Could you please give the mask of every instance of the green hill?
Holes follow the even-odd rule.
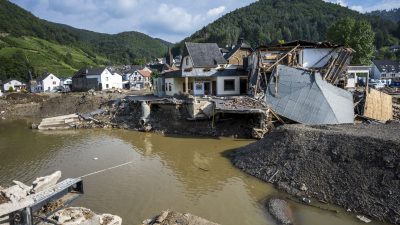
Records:
[[[398,22],[400,22],[400,8],[396,8],[398,9],[384,10],[379,10],[373,11],[369,13],[367,13],[368,15],[377,16],[390,20],[397,23]]]
[[[335,22],[345,17],[350,17],[368,20],[379,38],[376,43],[379,48],[384,45],[388,45],[398,41],[394,36],[397,25],[391,21],[382,19],[376,16],[365,15],[341,6],[337,4],[328,3],[321,0],[260,0],[245,7],[236,10],[227,14],[203,28],[181,42],[179,46],[174,48],[174,53],[181,49],[184,41],[205,42],[215,42],[222,46],[235,44],[239,37],[243,37],[254,47],[265,44],[273,43],[282,40],[288,41],[301,39],[315,41],[326,40],[327,29]]]
[[[150,59],[162,56],[167,52],[167,48],[168,42],[148,36],[138,32],[126,32],[112,35],[84,30],[71,27],[66,25],[49,22],[38,18],[29,12],[6,0],[0,0],[0,80],[11,77],[24,78],[27,73],[26,67],[32,68],[34,75],[40,75],[43,71],[58,72],[64,76],[70,75],[82,66],[94,65],[103,65],[132,64],[135,60]]]

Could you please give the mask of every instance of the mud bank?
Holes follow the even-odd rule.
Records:
[[[321,126],[290,125],[281,127],[273,131],[264,139],[230,153],[234,165],[242,170],[267,182],[274,183],[279,189],[298,197],[305,196],[315,198],[324,202],[336,204],[357,213],[365,214],[377,220],[400,224],[400,123],[387,125],[355,125]]]
[[[8,119],[17,119],[23,117],[41,117],[39,118],[58,116],[74,113],[86,113],[97,109],[111,100],[124,97],[124,95],[117,93],[96,92],[95,94],[86,92],[82,93],[72,93],[64,94],[56,93],[48,94],[44,93],[40,94],[34,94],[12,93],[0,98],[0,112],[2,112],[1,117]]]

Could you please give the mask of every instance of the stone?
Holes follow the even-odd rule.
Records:
[[[1,191],[1,193],[13,203],[17,203],[19,202],[28,196],[30,189],[28,190],[25,189],[20,187],[19,185],[15,185]]]
[[[273,198],[268,201],[268,209],[271,215],[281,224],[285,225],[289,225],[293,224],[293,217],[292,212],[288,204],[285,200]]]
[[[307,187],[303,182],[300,187],[301,192],[302,191],[306,191],[305,192],[309,189]]]
[[[33,186],[32,192],[35,193],[45,190],[57,184],[58,181],[61,177],[61,171],[57,171],[52,174],[44,177],[40,177],[35,179],[32,184]]]
[[[89,209],[81,207],[70,207],[56,212],[51,218],[56,221],[60,224],[67,225],[122,225],[122,220],[119,216],[108,214],[97,215]]]

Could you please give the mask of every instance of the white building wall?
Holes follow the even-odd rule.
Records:
[[[49,74],[46,78],[41,81],[40,86],[42,87],[42,91],[47,92],[53,92],[57,90],[60,86],[60,79],[54,75],[53,74]]]
[[[174,78],[165,78],[165,92],[167,96],[172,96],[175,94],[183,93],[183,87],[184,79]]]
[[[324,48],[322,49],[303,49],[301,53],[301,63],[302,67],[308,68],[312,68],[317,67],[317,68],[325,66],[327,64],[331,57],[337,55],[337,51],[331,51],[333,50],[328,48]]]
[[[3,85],[3,89],[4,91],[8,91],[10,87],[12,87],[14,91],[19,91],[18,87],[19,88],[23,85],[22,82],[21,82],[17,80],[12,80],[4,84]],[[16,87],[17,86],[17,89]]]
[[[217,77],[217,95],[240,95],[240,77],[234,76],[230,77]],[[234,90],[230,91],[225,91],[224,88],[224,81],[227,80],[233,80],[235,81],[235,85]]]
[[[193,62],[191,57],[189,56],[185,56],[182,61],[181,65],[183,72],[185,69],[192,68],[193,68]]]

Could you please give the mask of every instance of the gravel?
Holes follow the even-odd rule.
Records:
[[[265,181],[273,183],[280,189],[296,196],[309,196],[350,209],[354,212],[368,215],[378,220],[400,225],[400,124],[393,124],[383,125],[349,125],[323,126],[285,125],[271,132],[266,138],[237,150],[232,155],[233,164],[244,171]]]

